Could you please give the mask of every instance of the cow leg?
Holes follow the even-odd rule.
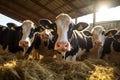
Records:
[[[33,59],[39,59],[39,54],[37,50],[33,49],[32,54]]]

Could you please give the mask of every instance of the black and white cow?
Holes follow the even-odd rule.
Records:
[[[26,41],[26,45],[22,45],[24,44],[24,40],[23,42],[24,39],[27,40],[31,39],[29,38],[32,37],[34,31],[33,26],[33,22],[29,20],[25,20],[21,26],[17,26],[16,24],[12,23],[7,23],[7,26],[9,27],[2,27],[1,31],[0,32],[0,43],[2,47],[2,48],[4,52],[7,47],[9,51],[13,53],[16,53],[18,51],[23,51],[24,46],[27,47],[28,47],[28,45],[31,41],[28,42]],[[26,35],[28,38],[26,39]],[[22,42],[21,40],[22,38]]]
[[[22,36],[22,30],[21,26],[17,26],[16,24],[12,23],[7,23],[7,25],[9,29],[9,35],[8,33],[9,37],[8,42],[9,40],[8,46],[8,50],[13,53],[19,52],[24,50],[23,49],[23,48],[19,46],[19,42]]]
[[[103,59],[105,55],[110,54],[112,52],[112,48],[111,47],[115,48],[114,47],[114,43],[112,42],[115,42],[114,38],[115,34],[116,36],[117,30],[109,30],[107,34],[105,35],[107,36],[104,43],[102,53],[100,57],[102,59]],[[117,45],[116,44],[116,46],[117,46]]]
[[[55,31],[57,35],[54,35],[56,39],[55,44],[54,50],[55,50],[61,53],[64,57],[64,59],[69,60],[75,61],[76,59],[76,57],[81,56],[86,50],[86,39],[82,33],[80,32],[85,29],[89,26],[87,23],[82,22],[75,25],[71,20],[71,17],[67,14],[61,13],[63,14],[61,14],[57,16],[55,21],[56,27],[54,31]]]
[[[29,47],[25,55],[25,58],[29,58],[28,57],[31,52],[33,55],[33,59],[39,59],[40,57],[39,56],[41,55],[45,57],[53,57],[54,55],[53,51],[55,42],[54,40],[55,40],[52,32],[53,32],[52,22],[51,21],[47,19],[44,19],[39,21],[40,25],[41,26],[37,27],[37,31],[34,35],[34,39],[31,46],[30,45],[30,49]]]
[[[119,32],[115,35],[114,35],[113,48],[116,52],[120,52],[120,32],[118,31]]]
[[[92,32],[86,31],[82,32],[87,36],[90,36],[89,39],[87,37],[87,42],[88,46],[87,44],[88,50],[88,51],[93,48],[94,48],[98,49],[98,53],[97,51],[98,54],[97,56],[98,58],[102,58],[106,55],[104,54],[107,54],[111,53],[111,45],[113,41],[113,37],[117,32],[117,30],[111,29],[113,30],[105,31],[104,27],[100,26],[96,26],[90,31]],[[92,44],[93,46],[94,47],[91,46]]]
[[[26,51],[28,47],[30,47],[33,40],[33,36],[34,32],[36,32],[35,26],[33,22],[30,20],[26,20],[24,21],[23,22],[21,28],[22,29],[22,33],[19,35],[22,35],[20,41],[19,42],[19,46],[23,48],[25,53],[25,51]]]

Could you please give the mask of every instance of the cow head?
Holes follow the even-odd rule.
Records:
[[[105,30],[102,26],[95,26],[91,31],[91,32],[93,35],[93,44],[95,47],[99,46],[103,46],[105,39],[105,34],[104,36]]]
[[[93,44],[95,47],[99,47],[104,45],[104,40],[105,42],[106,37],[114,37],[112,36],[118,32],[115,30],[110,30],[106,32],[104,28],[105,27],[99,26],[95,26],[91,31],[91,32],[93,36]]]
[[[57,30],[56,31],[57,35],[57,39],[55,44],[55,48],[54,49],[62,53],[66,52],[71,50],[72,47],[70,43],[72,37],[73,31],[74,30],[76,30],[81,31],[87,27],[88,27],[88,24],[83,22],[79,23],[76,25],[72,23],[71,18],[68,14],[65,14],[63,13],[57,16],[55,21]]]
[[[37,28],[37,32],[34,34],[40,37],[42,41],[46,41],[51,40],[53,39],[53,35],[52,32],[54,31],[51,27],[50,25],[52,25],[52,22],[51,21],[47,19],[44,19],[39,21],[40,24]]]
[[[25,20],[24,22],[23,20],[22,29],[22,37],[20,41],[19,42],[19,46],[23,47],[27,47],[31,46],[31,42],[32,40],[31,39],[33,35],[35,27],[33,22],[29,20]]]

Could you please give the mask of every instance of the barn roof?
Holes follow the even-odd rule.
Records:
[[[37,24],[40,19],[46,18],[52,20],[53,22],[55,18],[58,14],[62,13],[66,13],[68,14],[73,18],[74,18],[85,15],[86,14],[88,14],[94,12],[95,8],[96,5],[96,8],[99,7],[100,4],[107,4],[111,7],[120,5],[120,0],[0,0],[0,13],[1,13],[14,19],[18,21],[22,21],[28,19],[29,19],[36,23]]]

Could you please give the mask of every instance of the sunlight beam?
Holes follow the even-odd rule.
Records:
[[[108,6],[105,5],[101,6],[98,10],[98,12],[104,12],[109,9]]]

